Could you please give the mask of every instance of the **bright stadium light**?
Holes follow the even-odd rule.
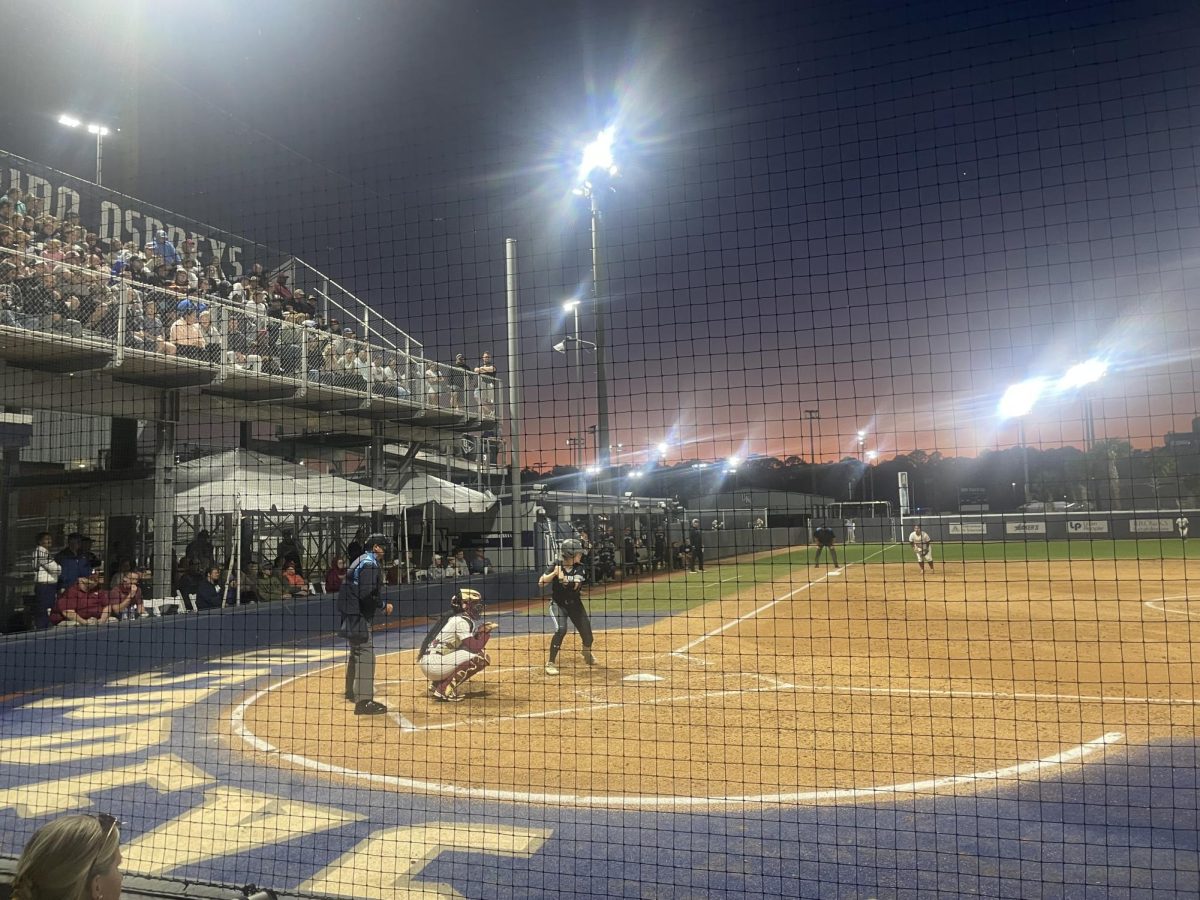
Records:
[[[103,138],[111,133],[107,126],[97,123],[88,123],[85,130],[96,138],[96,158],[95,183],[99,186],[102,182]],[[58,116],[58,123],[69,128],[78,128],[82,123],[80,119],[69,114],[63,113]]]
[[[632,479],[636,479],[641,478],[643,474],[641,470],[633,470],[628,473],[628,477]]]
[[[599,171],[611,176],[618,175],[618,170],[613,155],[613,147],[615,139],[615,125],[610,125],[598,134],[595,139],[584,147],[577,177],[580,186],[585,186],[593,172]]]
[[[1068,390],[1077,389],[1100,380],[1108,373],[1108,363],[1101,359],[1093,358],[1083,362],[1075,364],[1064,374],[1059,383],[1059,390]]]
[[[999,415],[1004,419],[1020,418],[1029,414],[1046,388],[1046,379],[1037,377],[1010,386],[1002,396],[998,406]]]
[[[666,457],[670,449],[670,445],[666,442],[662,442],[657,445],[657,449],[658,455],[662,458]]]

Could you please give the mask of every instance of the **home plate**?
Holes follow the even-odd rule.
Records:
[[[624,677],[622,680],[628,682],[639,682],[643,683],[650,682],[658,682],[664,680],[663,676],[649,673],[636,673]]]

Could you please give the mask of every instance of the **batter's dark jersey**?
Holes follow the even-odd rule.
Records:
[[[577,588],[586,581],[586,572],[583,564],[576,564],[572,566],[563,566],[563,573],[567,578],[571,579],[571,583],[565,583],[556,578],[551,584],[551,595],[553,602],[568,611],[572,606],[582,603],[581,591]],[[545,574],[549,575],[555,571],[556,566],[547,567]]]

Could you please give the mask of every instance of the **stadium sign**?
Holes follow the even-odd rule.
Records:
[[[1010,534],[1042,534],[1046,533],[1046,526],[1045,522],[1006,522],[1006,532]]]
[[[1068,520],[1067,525],[1068,533],[1108,533],[1109,529],[1109,525],[1107,521],[1099,520]]]
[[[987,535],[987,527],[986,523],[949,523],[949,533],[961,535]]]
[[[226,277],[242,275],[246,240],[144,202],[5,152],[0,150],[0,192],[14,188],[41,201],[43,212],[61,220],[74,215],[86,231],[95,232],[101,241],[132,241],[140,248],[153,241],[160,230],[166,232],[167,238],[177,249],[187,239],[195,240],[197,256],[203,265],[218,264]],[[256,260],[267,264],[269,255],[264,248],[260,248],[264,258]]]
[[[1151,533],[1172,532],[1174,528],[1173,521],[1168,518],[1135,518],[1130,520],[1130,531],[1136,533]]]

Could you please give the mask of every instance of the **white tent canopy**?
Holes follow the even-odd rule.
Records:
[[[342,478],[321,474],[305,467],[244,449],[238,449],[201,458],[179,465],[176,469],[176,514],[180,516],[196,515],[202,510],[210,515],[255,512],[326,514],[353,514],[391,511],[395,515],[408,503],[392,494]]]
[[[493,510],[499,502],[498,498],[490,492],[482,492],[424,473],[408,473],[402,481],[394,474],[389,480],[389,487],[398,484],[395,493],[396,502],[402,507],[418,507],[434,504],[442,511],[460,515],[485,514]]]

